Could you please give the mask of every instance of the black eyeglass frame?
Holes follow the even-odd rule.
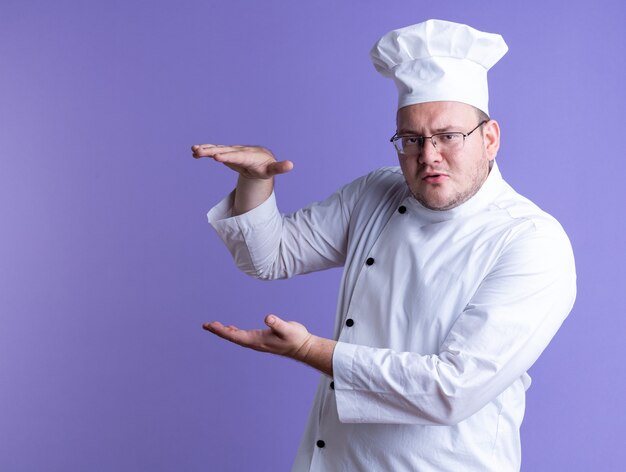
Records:
[[[424,145],[426,139],[429,139],[434,148],[438,150],[436,145],[432,138],[445,135],[455,134],[459,134],[463,136],[463,145],[466,138],[469,136],[480,127],[485,124],[491,120],[483,120],[474,128],[467,133],[457,132],[447,132],[437,133],[430,136],[408,135],[400,135],[396,132],[390,139],[391,144],[392,143],[399,154],[405,154],[399,147],[396,142],[403,138],[414,138],[418,139],[418,144],[421,149]]]

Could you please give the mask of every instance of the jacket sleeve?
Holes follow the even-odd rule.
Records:
[[[287,278],[296,275],[341,266],[345,262],[348,238],[349,216],[352,209],[360,197],[369,177],[365,176],[350,183],[323,201],[315,203],[290,215],[281,215],[278,211],[274,192],[266,201],[256,208],[244,214],[232,216],[233,192],[208,212],[208,219],[231,253],[237,266],[248,275],[265,280]]]
[[[339,418],[343,423],[396,423],[438,425],[452,425],[462,421],[478,411],[524,375],[548,344],[572,308],[576,291],[574,259],[569,240],[557,223],[540,228],[535,227],[508,245],[452,327],[436,355],[428,355],[355,345],[339,342],[333,354],[334,384]]]

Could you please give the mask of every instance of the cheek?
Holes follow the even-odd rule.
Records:
[[[466,158],[458,161],[456,164],[458,169],[463,169],[463,173],[468,176],[476,176],[488,171],[489,165],[489,157],[484,147],[479,147],[473,150],[472,154],[465,156]]]
[[[465,168],[467,177],[468,185],[472,185],[481,184],[487,178],[489,171],[489,161],[485,153],[481,157],[473,162]]]
[[[406,158],[398,157],[398,161],[401,169],[404,174],[406,175],[410,175],[411,173],[410,171],[412,167],[410,166],[412,165],[411,160]]]

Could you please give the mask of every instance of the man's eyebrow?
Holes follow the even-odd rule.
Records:
[[[405,129],[401,129],[398,131],[398,135],[399,135],[425,136],[424,135],[413,130]],[[435,134],[447,132],[452,132],[453,128],[456,128],[453,126],[447,126],[438,128],[432,130],[432,134]]]
[[[454,126],[449,126],[445,127],[439,128],[433,130],[433,134],[441,133],[446,132],[453,132]]]

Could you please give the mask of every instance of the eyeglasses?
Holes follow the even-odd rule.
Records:
[[[446,132],[433,134],[432,136],[406,135],[399,135],[396,133],[390,140],[394,145],[398,153],[404,155],[418,155],[420,150],[425,145],[425,140],[429,139],[433,146],[438,152],[452,154],[460,151],[463,147],[466,138],[481,126],[489,121],[484,119],[473,129],[467,133],[457,132]]]

